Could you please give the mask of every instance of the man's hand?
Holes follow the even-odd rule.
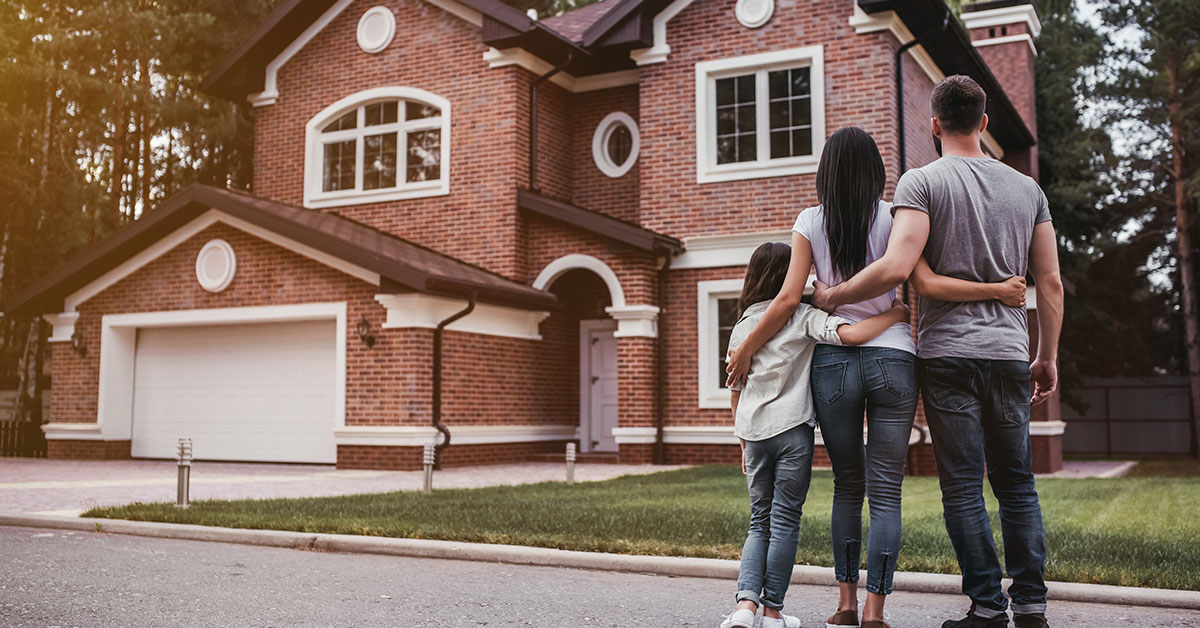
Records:
[[[832,314],[838,305],[833,299],[834,296],[833,289],[828,285],[818,280],[814,282],[813,305],[817,308]]]
[[[749,370],[751,355],[747,355],[742,346],[740,346],[729,352],[726,370],[728,375],[726,382],[726,387],[731,388],[744,385]]]
[[[1031,405],[1038,405],[1048,400],[1057,389],[1058,381],[1057,363],[1053,360],[1045,360],[1038,358],[1032,364],[1030,368],[1033,387],[1033,393],[1031,399]]]
[[[744,476],[747,475],[746,461],[745,448],[745,441],[739,438],[739,442],[741,450],[741,469]]]
[[[998,285],[999,292],[996,298],[1009,307],[1025,307],[1026,303],[1027,285],[1025,278],[1014,276],[1003,282]]]

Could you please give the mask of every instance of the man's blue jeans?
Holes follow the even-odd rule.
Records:
[[[736,599],[749,601],[778,610],[782,609],[796,558],[802,508],[809,488],[814,441],[814,429],[807,425],[801,425],[765,440],[745,442],[746,468],[751,510],[750,526],[742,552]]]
[[[836,579],[840,582],[858,582],[862,541],[862,511],[864,496],[870,497],[870,527],[867,548],[867,591],[888,596],[892,591],[892,579],[901,543],[901,487],[917,401],[914,354],[889,348],[865,348],[819,345],[814,354],[812,380],[814,402],[823,440],[834,470],[834,490],[831,529]],[[866,447],[863,440],[864,412],[868,429]]]
[[[1045,546],[1042,515],[1035,486],[1029,430],[1030,412],[1030,368],[1025,361],[948,358],[920,359],[919,370],[925,410],[938,466],[946,526],[963,576],[963,592],[974,601],[974,614],[987,618],[1001,616],[1009,605],[1001,586],[1002,574],[982,491],[982,483],[985,471],[999,505],[1007,573],[1012,580],[1008,593],[1012,600],[1012,611],[1018,614],[1045,612],[1047,589],[1044,582]]]

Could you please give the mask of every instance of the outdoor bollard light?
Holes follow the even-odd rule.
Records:
[[[177,496],[176,508],[189,508],[189,501],[190,469],[193,457],[192,448],[192,440],[185,438],[179,439],[178,450],[178,473]]]
[[[432,491],[432,487],[433,473],[435,461],[435,446],[432,444],[426,444],[424,448],[424,492],[429,495]]]
[[[567,478],[566,480],[569,484],[574,482],[574,476],[576,456],[576,444],[572,442],[566,444],[566,468]]]

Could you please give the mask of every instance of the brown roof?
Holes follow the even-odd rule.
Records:
[[[239,192],[204,185],[194,184],[174,195],[133,223],[124,227],[12,297],[4,306],[5,312],[40,313],[61,310],[65,297],[208,210],[215,209],[380,275],[382,292],[393,292],[411,290],[461,296],[475,292],[482,301],[530,309],[545,309],[556,307],[556,298],[551,294],[514,281],[335,214],[301,208]]]
[[[617,241],[637,249],[650,252],[659,251],[677,253],[684,250],[679,240],[612,217],[605,214],[549,198],[539,193],[525,189],[518,189],[518,207],[560,221]]]
[[[543,19],[542,23],[562,35],[569,40],[578,43],[582,42],[586,31],[619,3],[619,0],[602,0],[568,12],[560,15]]]

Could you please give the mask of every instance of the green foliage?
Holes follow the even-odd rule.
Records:
[[[745,479],[731,467],[697,468],[574,485],[556,483],[476,489],[437,490],[431,495],[409,492],[298,499],[202,501],[183,511],[170,504],[145,504],[93,509],[83,516],[234,527],[526,545],[586,551],[737,559],[745,536],[748,519]],[[1055,580],[1186,589],[1200,588],[1200,550],[1193,541],[1200,532],[1200,504],[1193,497],[1200,486],[1196,479],[1141,478],[1102,480],[1039,480],[1049,548],[1048,577]],[[945,531],[937,479],[909,477],[905,481],[903,497],[903,549],[896,564],[900,570],[957,573],[957,564]],[[832,472],[816,471],[804,510],[798,559],[803,564],[832,566],[829,520],[832,500]],[[987,494],[997,546],[1002,547],[996,502]]]

